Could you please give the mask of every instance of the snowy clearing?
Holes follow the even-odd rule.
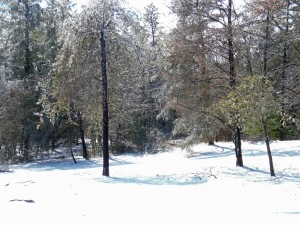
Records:
[[[268,159],[264,143],[242,143],[245,168],[235,168],[235,156],[232,143],[216,143],[215,147],[202,144],[194,146],[190,152],[177,149],[173,151],[152,155],[138,156],[134,155],[112,156],[110,163],[110,171],[111,177],[102,177],[102,162],[100,158],[87,161],[77,158],[78,162],[76,165],[71,158],[51,160],[21,165],[9,166],[10,172],[0,172],[0,196],[1,224],[10,225],[28,224],[35,225],[69,225],[92,225],[96,224],[115,225],[188,225],[205,224],[214,225],[229,224],[258,225],[262,224],[283,225],[298,225],[300,220],[300,141],[286,141],[284,142],[272,142],[271,146],[272,150],[276,177],[272,179],[269,174]]]

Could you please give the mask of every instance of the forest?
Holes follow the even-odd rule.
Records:
[[[241,140],[265,141],[269,159],[271,175],[275,175],[272,165],[272,155],[269,142],[273,140],[299,140],[300,136],[300,2],[296,0],[247,0],[242,8],[236,11],[233,0],[172,0],[169,8],[176,18],[176,23],[173,29],[164,29],[160,23],[160,15],[155,3],[147,6],[143,14],[130,9],[120,0],[90,0],[82,10],[76,10],[72,0],[1,0],[0,6],[0,163],[16,163],[27,162],[46,157],[58,147],[80,145],[83,159],[103,156],[103,175],[109,176],[109,155],[129,152],[154,153],[161,151],[176,140],[181,140],[183,146],[201,142],[212,144],[221,141],[233,141],[237,166],[243,166]]]

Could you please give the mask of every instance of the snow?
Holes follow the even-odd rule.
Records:
[[[269,174],[268,159],[264,143],[242,142],[245,168],[235,167],[235,156],[232,143],[216,143],[215,147],[204,144],[194,145],[189,152],[176,148],[169,152],[160,153],[155,155],[130,155],[112,156],[110,162],[110,169],[111,177],[102,177],[102,159],[95,159],[87,161],[77,158],[78,163],[74,164],[72,158],[48,160],[27,164],[9,166],[10,172],[0,173],[0,218],[1,224],[10,225],[28,224],[33,225],[70,225],[92,225],[96,224],[115,225],[193,225],[204,224],[214,225],[233,224],[253,225],[257,224],[288,225],[294,225],[299,224],[300,218],[300,141],[278,141],[271,144],[276,177],[271,178]]]

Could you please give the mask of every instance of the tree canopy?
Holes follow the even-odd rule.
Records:
[[[238,166],[243,166],[241,139],[257,140],[265,137],[284,140],[299,138],[300,109],[299,100],[299,59],[300,3],[295,0],[249,0],[237,11],[232,0],[209,1],[175,0],[171,2],[170,9],[177,19],[173,29],[165,30],[159,22],[161,16],[154,3],[145,7],[144,14],[134,11],[118,0],[100,1],[91,1],[80,10],[75,10],[71,0],[24,0],[20,1],[4,0],[0,5],[0,90],[1,94],[0,111],[0,160],[12,162],[27,161],[47,155],[59,145],[81,144],[83,158],[102,156],[105,138],[110,147],[109,152],[116,154],[130,151],[151,152],[159,151],[168,139],[184,138],[186,144],[202,141],[211,143],[221,140],[234,140]],[[104,137],[103,114],[107,114],[108,138]],[[106,78],[103,76],[105,63]],[[102,88],[104,82],[108,90]]]

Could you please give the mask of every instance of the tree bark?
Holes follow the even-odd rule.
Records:
[[[268,78],[267,77],[268,67],[269,45],[270,33],[269,29],[270,23],[270,13],[268,9],[266,20],[266,24],[265,43],[264,49],[263,64],[263,69],[264,79]],[[269,161],[270,173],[271,176],[275,176],[272,157],[269,140],[266,120],[262,117],[262,121],[261,119],[264,134],[265,138],[265,141],[267,149]]]
[[[109,176],[109,127],[108,106],[107,85],[107,71],[106,67],[107,65],[106,50],[105,35],[104,28],[102,28],[101,31],[101,54],[102,60],[101,64],[102,74],[102,97],[103,117],[103,138],[102,136],[103,144],[103,171],[102,175],[105,176]]]
[[[233,39],[232,22],[232,0],[229,0],[228,3],[228,40],[228,55],[229,65],[230,83],[230,87],[233,88],[235,84],[236,80],[235,68],[234,59]]]
[[[82,119],[81,114],[79,111],[77,114],[78,115],[79,129],[80,135],[82,146],[82,151],[83,157],[84,159],[88,159],[88,153],[85,141],[85,136],[84,132],[83,123]]]
[[[228,52],[229,68],[230,84],[230,88],[233,89],[235,85],[236,81],[235,63],[234,56],[233,37],[232,16],[232,12],[233,4],[232,0],[228,0],[228,12],[227,16],[228,22],[228,35],[227,39],[228,45]],[[234,130],[234,140],[236,156],[236,166],[243,166],[242,151],[241,146],[241,142],[240,127],[237,125]]]
[[[24,70],[25,74],[25,78],[28,78],[32,72],[32,66],[30,53],[30,14],[29,16],[30,10],[28,1],[24,1],[25,7],[25,32],[24,36],[25,40],[25,48],[24,46],[25,51],[24,60],[25,58]]]
[[[234,143],[235,145],[236,161],[236,166],[244,167],[243,166],[242,150],[241,145],[241,139],[240,128],[237,126],[234,131],[235,135]]]
[[[72,147],[70,146],[71,155],[73,160],[76,165],[77,163],[77,162],[74,155]]]
[[[280,139],[282,142],[285,138],[285,134],[284,130],[285,130],[284,124],[285,120],[284,118],[285,110],[285,95],[286,72],[288,64],[288,37],[289,29],[290,9],[290,0],[287,0],[286,13],[285,36],[284,34],[284,38],[283,55],[283,67],[280,79],[281,87],[281,96],[282,100],[281,105],[282,110],[281,117],[280,123],[281,121],[280,134]]]
[[[271,176],[275,176],[274,167],[273,162],[272,155],[270,147],[269,139],[268,134],[267,124],[265,120],[266,119],[262,119],[262,123],[265,139],[266,146],[267,148],[268,157],[269,161],[270,173]]]
[[[54,151],[55,149],[55,145],[56,141],[55,137],[56,135],[56,131],[55,126],[52,130],[51,135],[51,150]]]
[[[265,43],[264,49],[263,64],[263,68],[264,78],[268,77],[267,76],[268,68],[268,57],[269,53],[268,55],[269,44],[270,34],[269,30],[270,18],[269,11],[268,11],[266,19],[266,26]]]

